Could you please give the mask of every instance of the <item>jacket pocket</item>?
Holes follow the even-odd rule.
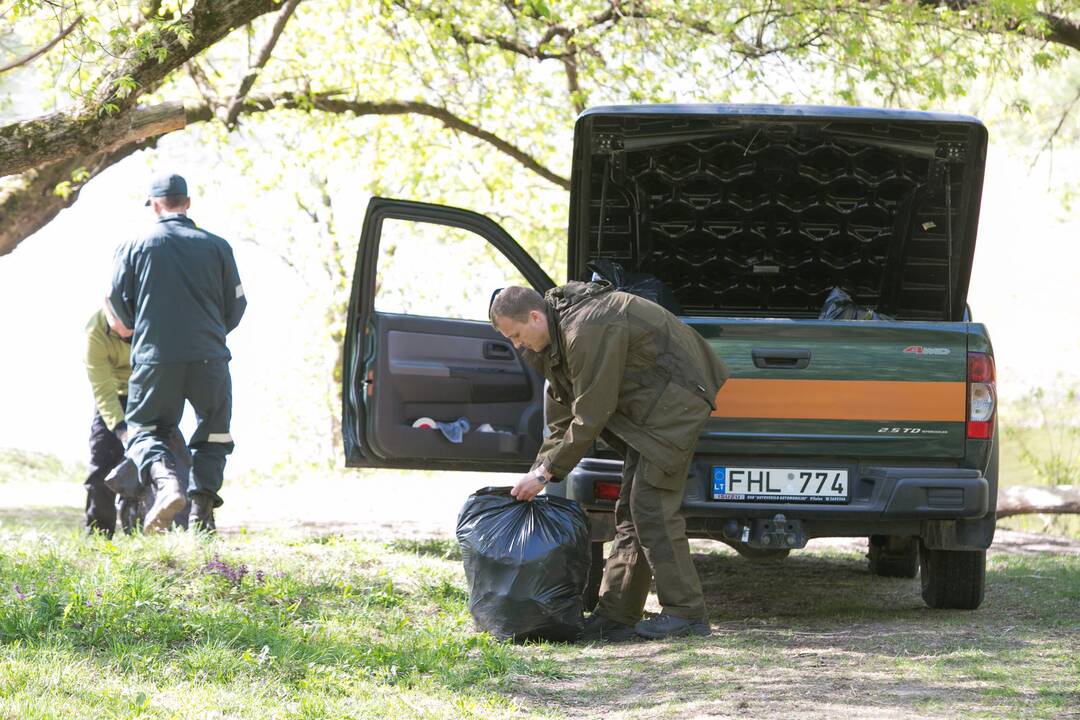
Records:
[[[684,451],[693,449],[697,442],[703,422],[711,410],[710,405],[701,397],[673,382],[667,382],[646,418],[645,428],[648,433],[664,443]]]

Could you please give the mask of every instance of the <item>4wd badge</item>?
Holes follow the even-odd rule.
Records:
[[[902,351],[905,353],[920,355],[947,355],[951,354],[951,350],[949,348],[937,347],[913,346],[908,346]]]

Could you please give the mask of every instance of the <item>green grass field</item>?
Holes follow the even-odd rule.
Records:
[[[741,710],[779,717],[802,707],[804,717],[842,716],[883,705],[929,717],[1063,717],[1080,709],[1080,557],[996,555],[989,564],[990,586],[985,607],[974,613],[929,611],[922,606],[915,582],[870,577],[857,552],[806,552],[779,566],[754,566],[720,549],[695,556],[711,604],[715,635],[706,639],[600,647],[503,644],[472,630],[461,563],[451,540],[378,543],[333,536],[298,538],[262,532],[207,539],[181,534],[153,538],[85,539],[75,532],[47,533],[4,525],[0,566],[0,718],[249,718],[682,717]]]
[[[715,634],[695,640],[608,646],[511,645],[474,631],[467,607],[467,591],[456,543],[448,537],[373,540],[318,530],[233,530],[212,539],[179,533],[156,537],[85,538],[78,530],[81,468],[32,454],[7,452],[0,455],[0,487],[9,501],[0,508],[0,718],[573,718],[794,717],[1059,718],[1080,716],[1080,543],[1062,545],[1068,554],[1037,552],[1007,544],[990,554],[986,601],[977,612],[929,611],[919,598],[918,581],[872,577],[857,545],[812,548],[776,565],[752,565],[717,543],[695,542],[695,559],[707,596]],[[266,496],[256,477],[230,487],[238,505]],[[1003,456],[1003,481],[1025,483],[1015,461]]]

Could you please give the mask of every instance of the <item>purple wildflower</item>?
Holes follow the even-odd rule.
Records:
[[[13,588],[16,596],[19,600],[23,600],[27,598],[27,594],[23,592],[20,586],[16,583]]]
[[[207,563],[204,567],[205,572],[218,574],[236,584],[241,583],[244,576],[248,574],[249,570],[246,564],[242,564],[234,567],[221,560],[215,555],[213,560]]]

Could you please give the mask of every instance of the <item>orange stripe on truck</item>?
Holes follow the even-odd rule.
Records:
[[[966,412],[966,382],[927,382],[806,380],[729,379],[716,395],[716,409],[711,416],[726,418],[766,418],[844,420],[892,420],[964,422]]]

